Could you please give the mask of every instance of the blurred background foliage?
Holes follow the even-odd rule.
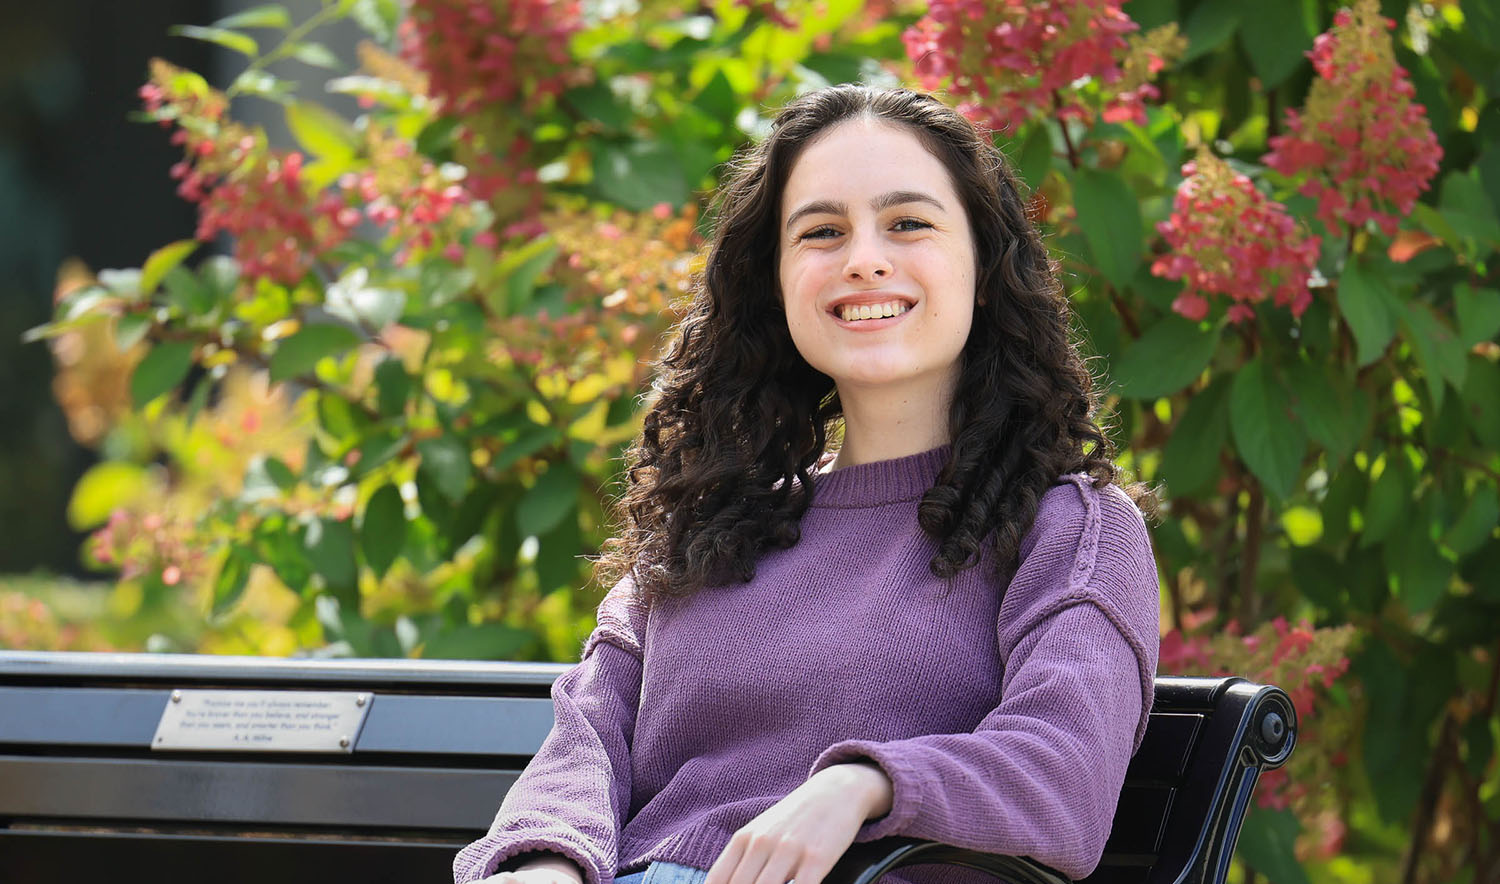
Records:
[[[1500,11],[1485,2],[1179,0],[745,0],[572,3],[543,0],[331,0],[234,8],[212,23],[185,9],[169,45],[140,53],[139,133],[171,149],[154,190],[175,190],[198,224],[193,236],[106,258],[47,239],[47,213],[11,223],[41,244],[28,259],[56,278],[52,317],[35,316],[18,360],[53,362],[51,392],[70,436],[96,459],[67,492],[65,523],[38,517],[43,485],[83,464],[4,455],[6,533],[78,545],[79,562],[105,581],[0,576],[0,647],[574,660],[602,590],[590,582],[589,558],[609,534],[623,448],[636,432],[648,369],[701,264],[708,195],[733,151],[764,133],[777,107],[803,90],[845,81],[928,87],[990,127],[1031,190],[1032,211],[1064,269],[1085,345],[1107,382],[1106,415],[1126,469],[1161,490],[1154,537],[1163,585],[1163,672],[1234,672],[1286,686],[1304,719],[1294,763],[1262,782],[1233,879],[1297,882],[1481,882],[1500,878],[1500,576],[1500,285]],[[3,560],[11,571],[67,567],[39,548]],[[45,201],[16,189],[0,202],[13,219]],[[93,110],[98,118],[126,115],[123,100]]]

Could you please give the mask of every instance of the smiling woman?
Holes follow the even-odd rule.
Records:
[[[1143,736],[1157,660],[1157,577],[1141,514],[1120,486],[1094,412],[1090,380],[1069,338],[1068,304],[1006,162],[986,135],[932,96],[844,85],[806,94],[780,113],[768,138],[740,158],[720,195],[714,243],[694,300],[660,366],[653,401],[630,459],[623,529],[600,570],[616,579],[578,666],[555,683],[555,729],[502,806],[488,835],[458,854],[454,880],[530,884],[602,884],[643,871],[645,884],[818,884],[850,843],[901,834],[1036,859],[1078,878],[1098,864],[1128,760]],[[983,876],[950,868],[912,871],[911,882],[942,884]]]

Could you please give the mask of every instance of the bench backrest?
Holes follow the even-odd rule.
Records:
[[[447,881],[454,852],[485,830],[504,795],[552,726],[549,686],[566,665],[432,661],[301,661],[188,656],[0,652],[0,882],[63,881],[83,864],[113,881],[187,882],[211,875],[216,884]],[[1103,865],[1090,882],[1220,881],[1258,771],[1283,761],[1293,742],[1294,713],[1281,691],[1236,680],[1161,678],[1145,743],[1132,764]],[[151,741],[174,689],[358,691],[372,698],[362,729],[351,737],[350,751],[312,755],[255,751],[153,752]],[[1271,745],[1272,714],[1286,725],[1279,743]]]

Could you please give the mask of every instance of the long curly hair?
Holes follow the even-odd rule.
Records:
[[[1030,221],[1013,170],[988,135],[934,97],[919,92],[844,85],[804,94],[780,111],[768,136],[733,160],[714,205],[714,231],[705,269],[659,363],[642,431],[627,455],[626,490],[619,504],[625,525],[598,561],[600,577],[610,581],[630,572],[645,602],[753,577],[760,553],[797,544],[800,520],[817,490],[810,476],[843,412],[833,381],[807,364],[793,344],[778,293],[779,206],[791,169],[810,142],[842,121],[864,118],[905,127],[946,167],[970,221],[977,267],[975,312],[947,422],[952,454],[919,506],[919,526],[939,544],[929,568],[944,579],[978,563],[988,537],[1002,586],[1014,571],[1021,542],[1034,520],[1040,497],[1063,473],[1084,472],[1099,486],[1119,480],[1109,442],[1096,422],[1091,377],[1070,337],[1068,301],[1036,227]]]

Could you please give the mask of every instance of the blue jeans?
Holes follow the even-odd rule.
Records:
[[[701,884],[707,876],[708,872],[676,863],[657,861],[651,863],[647,869],[615,877],[616,884]]]

